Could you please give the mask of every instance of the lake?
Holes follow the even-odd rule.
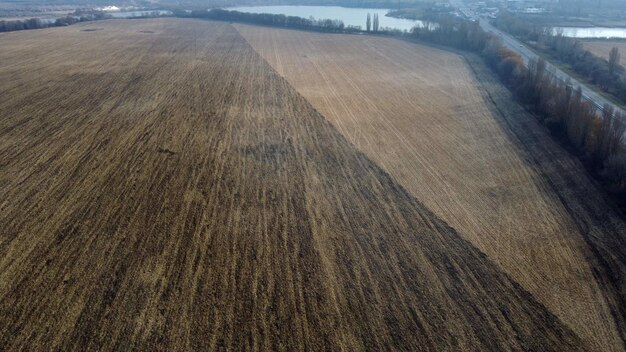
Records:
[[[372,16],[378,13],[379,23],[381,29],[386,27],[394,29],[405,30],[409,30],[416,26],[422,26],[423,22],[419,21],[389,17],[385,16],[389,9],[359,8],[349,8],[334,6],[243,6],[239,7],[230,7],[225,9],[227,10],[251,13],[257,13],[280,14],[305,18],[313,17],[316,19],[324,19],[341,20],[347,26],[360,26],[365,30],[366,17],[369,12]]]
[[[560,30],[563,30],[563,35],[568,37],[583,38],[626,38],[626,28],[598,27],[555,27],[554,29],[555,33]]]

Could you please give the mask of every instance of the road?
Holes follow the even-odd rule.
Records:
[[[494,27],[490,23],[488,18],[480,17],[476,14],[461,0],[450,0],[452,6],[457,8],[466,18],[473,20],[478,20],[481,28],[487,32],[490,32],[499,37],[503,44],[521,56],[526,64],[533,58],[539,58],[539,56],[518,40],[511,35]],[[582,96],[596,107],[601,112],[606,103],[613,106],[615,110],[624,113],[622,109],[601,95],[596,92],[587,85],[566,73],[546,60],[546,70],[562,81],[569,80],[571,85],[575,87],[577,86],[581,87]]]
[[[617,112],[622,110],[617,106],[601,95],[597,93],[586,85],[560,69],[546,61],[546,69],[560,80],[565,81],[569,80],[572,86],[580,86],[584,98],[593,103],[596,108],[601,110],[605,104],[613,105]],[[540,58],[539,56],[527,47],[520,41],[509,34],[496,28],[490,24],[487,18],[480,18],[479,23],[482,29],[495,35],[500,38],[503,44],[520,55],[526,64],[532,59]]]

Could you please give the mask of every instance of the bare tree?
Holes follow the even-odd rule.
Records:
[[[613,47],[610,51],[608,65],[609,63],[609,72],[611,75],[614,74],[619,64],[620,58],[620,54],[617,47]]]
[[[376,12],[373,17],[373,30],[374,32],[378,32],[379,28],[379,20],[378,15]]]
[[[601,125],[598,133],[597,140],[596,151],[597,155],[600,160],[606,160],[616,153],[623,143],[624,135],[626,132],[626,125],[623,121],[624,116],[618,112],[615,112],[612,106],[606,104],[603,109]]]
[[[367,13],[366,24],[366,30],[368,33],[371,29],[371,17],[370,13]]]
[[[555,113],[556,117],[563,125],[571,113],[572,107],[573,87],[568,77],[566,81],[561,83],[560,86],[559,93],[556,104]]]
[[[569,113],[565,118],[565,130],[569,140],[578,150],[583,151],[588,147],[590,140],[590,132],[592,131],[593,123],[596,114],[593,105],[583,98],[581,88],[577,87],[574,91],[570,99],[570,104]]]

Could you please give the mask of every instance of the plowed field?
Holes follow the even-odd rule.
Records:
[[[621,249],[605,238],[611,230],[615,242],[623,239],[623,223],[567,154],[556,148],[556,163],[572,173],[556,179],[563,169],[553,165],[554,156],[538,159],[543,140],[528,145],[502,118],[461,57],[452,53],[392,40],[281,31],[194,20],[160,19],[103,21],[60,28],[0,34],[0,350],[415,350],[583,350],[620,348],[620,298],[614,278],[623,273]],[[484,85],[495,92],[499,85],[485,81]],[[541,131],[536,125],[525,131]]]

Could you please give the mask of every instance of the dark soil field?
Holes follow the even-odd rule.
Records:
[[[348,350],[517,350],[564,351],[591,350],[594,342],[582,337],[493,259],[471,241],[478,236],[476,230],[467,236],[426,205],[376,161],[365,147],[363,152],[245,40],[238,29],[229,24],[190,20],[160,19],[103,21],[93,24],[0,34],[0,312],[0,351],[86,350]],[[605,248],[619,264],[621,252]]]

